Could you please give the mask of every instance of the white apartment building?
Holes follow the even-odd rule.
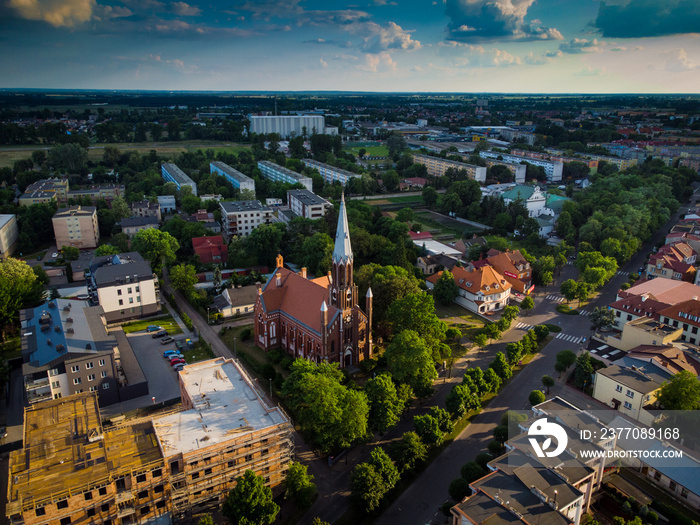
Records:
[[[325,117],[321,115],[295,115],[273,116],[264,116],[248,115],[251,126],[250,132],[258,134],[266,134],[275,133],[279,134],[282,139],[287,139],[296,136],[301,136],[305,133],[309,136],[316,133],[321,134],[325,133]]]
[[[323,177],[326,183],[331,184],[336,181],[340,182],[342,186],[345,186],[348,181],[354,178],[362,178],[361,174],[354,173],[334,166],[310,159],[302,159],[302,162],[308,167],[318,170],[319,174]]]
[[[56,244],[59,250],[66,246],[72,246],[80,249],[89,248],[96,248],[100,237],[99,232],[96,208],[91,206],[74,206],[72,207],[59,209],[53,217],[52,220],[55,236]]]
[[[479,182],[485,182],[486,178],[487,168],[482,166],[477,166],[461,162],[444,159],[440,157],[435,157],[427,155],[418,154],[414,154],[414,162],[425,165],[429,176],[434,177],[440,177],[444,176],[448,169],[465,170],[469,177]]]
[[[210,163],[210,173],[214,173],[223,177],[231,183],[236,188],[240,190],[249,190],[255,193],[255,184],[254,180],[224,163],[219,161],[214,161]]]
[[[91,263],[90,270],[85,272],[91,304],[101,306],[104,311],[105,322],[111,323],[133,318],[156,314],[160,311],[159,296],[159,282],[149,265],[138,252],[129,252],[116,255],[95,257]]]
[[[263,177],[277,182],[281,182],[291,184],[301,184],[309,191],[313,191],[312,182],[311,178],[269,161],[258,161],[258,168],[261,172]]]
[[[326,209],[333,205],[326,200],[307,190],[288,190],[287,194],[288,198],[288,206],[293,213],[301,217],[314,220],[319,219],[324,216]]]
[[[235,236],[248,236],[257,227],[263,224],[270,224],[272,221],[272,211],[270,207],[261,203],[260,201],[255,200],[253,201],[228,201],[219,203],[222,213],[223,230],[228,238]]]
[[[0,214],[0,259],[5,259],[11,256],[16,247],[18,238],[18,229],[16,217],[14,214]]]
[[[557,182],[562,180],[563,163],[531,158],[523,159],[525,158],[514,155],[502,153],[485,151],[480,151],[479,156],[485,159],[494,159],[501,160],[512,163],[520,163],[524,161],[536,166],[540,166],[544,169],[548,182]]]

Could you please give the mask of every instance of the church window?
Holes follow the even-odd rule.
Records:
[[[269,325],[269,330],[270,334],[269,334],[271,338],[272,338],[276,337],[276,327],[274,322],[271,322]]]

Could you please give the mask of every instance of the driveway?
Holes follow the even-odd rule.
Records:
[[[160,345],[161,338],[155,339],[151,337],[152,333],[146,333],[145,330],[126,335],[148,381],[149,391],[149,396],[156,398],[156,402],[161,402],[180,397],[180,390],[176,373],[170,365],[169,361],[163,357],[163,351],[168,350],[176,350],[174,341],[166,345]],[[180,334],[174,337],[178,339],[185,339],[185,335]]]

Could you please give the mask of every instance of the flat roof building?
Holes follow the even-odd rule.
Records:
[[[236,188],[240,190],[249,190],[255,193],[255,184],[254,180],[235,169],[224,163],[219,161],[214,161],[210,163],[210,173],[215,173],[222,176],[232,184]]]
[[[223,229],[228,238],[235,236],[248,236],[257,227],[263,224],[270,224],[272,221],[272,211],[267,205],[263,205],[260,201],[255,200],[251,201],[225,201],[219,203],[222,214]]]
[[[434,157],[429,155],[413,154],[414,162],[425,165],[429,176],[434,177],[441,177],[451,168],[455,170],[466,170],[468,177],[480,182],[485,182],[486,178],[487,168],[482,166],[477,166],[461,162],[449,160],[439,157]]]
[[[52,219],[53,226],[57,248],[60,250],[65,246],[72,246],[80,249],[91,248],[96,248],[100,237],[97,218],[96,207],[88,206],[71,206],[73,207],[63,208],[58,210]]]
[[[283,140],[295,136],[309,136],[313,134],[323,134],[326,132],[325,119],[324,115],[299,115],[267,116],[249,115],[250,127],[251,133],[264,134],[278,133]]]
[[[319,173],[323,178],[326,183],[331,184],[336,181],[340,182],[341,186],[345,186],[348,181],[352,179],[361,178],[361,174],[356,173],[311,159],[302,159],[302,162],[308,167],[318,170]]]
[[[298,216],[313,220],[319,219],[323,217],[327,209],[333,205],[325,199],[307,190],[288,190],[287,195],[287,199],[289,210],[293,213],[292,217]]]
[[[46,203],[55,201],[63,205],[67,200],[67,194],[69,190],[68,178],[50,178],[48,179],[42,179],[29,185],[25,190],[25,193],[20,196],[18,202],[20,206],[29,206],[33,204]]]
[[[495,159],[518,164],[525,162],[533,165],[542,167],[544,169],[548,182],[557,182],[562,180],[563,167],[563,163],[559,161],[555,162],[546,160],[531,158],[523,159],[525,158],[519,156],[497,152],[482,151],[478,154],[485,159]]]
[[[263,177],[277,182],[281,182],[291,184],[302,184],[306,190],[313,191],[312,182],[311,178],[269,161],[258,161],[258,169],[262,172]]]
[[[162,175],[163,179],[169,182],[173,182],[179,191],[184,186],[189,186],[192,190],[193,195],[197,196],[197,187],[196,183],[177,166],[171,163],[163,163],[161,166]]]

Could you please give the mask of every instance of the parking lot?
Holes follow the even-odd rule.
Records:
[[[152,338],[152,334],[144,330],[126,335],[149,383],[149,395],[156,398],[156,402],[162,402],[181,396],[176,373],[171,366],[169,360],[163,358],[163,352],[167,350],[176,350],[175,341],[165,345],[160,344],[161,338]],[[174,339],[185,339],[185,335],[179,334]]]

